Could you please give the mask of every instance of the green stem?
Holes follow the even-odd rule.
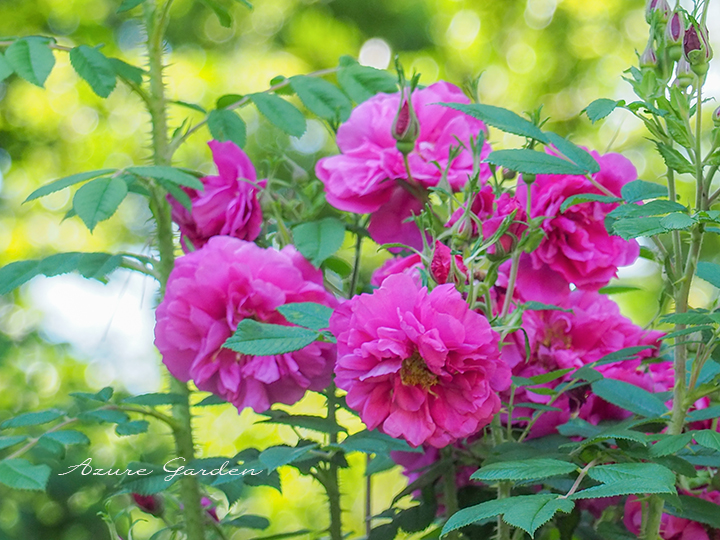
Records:
[[[342,527],[342,513],[340,501],[341,496],[339,488],[339,478],[338,474],[339,468],[335,460],[331,458],[328,469],[328,474],[324,484],[329,502],[330,526],[329,532],[331,540],[343,540]],[[336,387],[333,382],[328,389],[327,398],[327,416],[330,425],[336,424],[336,411],[338,404],[336,392]],[[329,434],[329,440],[331,444],[336,444],[338,440],[336,431]]]
[[[500,412],[493,417],[491,432],[494,446],[496,447],[504,442],[502,426],[500,416]],[[503,521],[502,517],[498,515],[497,522],[497,529],[496,540],[511,540],[511,529],[509,525]],[[497,500],[508,498],[511,496],[511,492],[512,484],[509,482],[499,482],[497,489]]]
[[[163,40],[168,21],[168,13],[172,0],[164,2],[156,1],[153,6],[149,1],[145,5],[145,14],[148,39],[147,43],[149,82],[150,91],[149,100],[149,109],[152,125],[153,161],[155,165],[170,165],[171,159],[167,126],[166,100],[163,76],[164,67],[163,58]],[[174,265],[174,244],[170,208],[163,191],[159,186],[152,186],[150,208],[157,225],[156,239],[160,257],[159,271],[161,279],[161,294],[164,293],[166,283]],[[183,403],[173,406],[172,413],[177,423],[173,431],[178,457],[183,457],[188,463],[195,458],[190,405],[190,391],[187,384],[171,377],[171,391],[183,396]],[[199,483],[195,477],[187,476],[180,481],[180,496],[183,506],[187,540],[205,540],[204,526]]]
[[[361,247],[363,238],[362,234],[358,230],[356,241],[352,274],[348,294],[348,299],[351,299],[356,293],[357,285],[359,277],[361,254]]]
[[[443,492],[446,518],[448,519],[458,511],[459,507],[457,495],[456,472],[456,468],[452,451],[452,447],[448,447],[443,450],[447,461],[446,469],[443,478]],[[460,536],[458,530],[447,533],[447,540],[459,540]]]
[[[673,270],[673,276],[670,276],[674,282],[679,276],[682,270],[682,248],[680,231],[675,229],[672,233],[672,239],[674,255],[670,263]],[[668,167],[667,173],[669,200],[677,203],[677,195],[674,174],[674,170]]]
[[[505,297],[500,317],[503,318],[508,315],[511,305],[518,273],[520,255],[521,255],[520,251],[516,249],[513,253],[512,256],[511,268]]]

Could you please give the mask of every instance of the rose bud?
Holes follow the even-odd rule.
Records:
[[[154,516],[158,517],[162,515],[164,511],[164,504],[161,498],[155,495],[144,496],[133,492],[132,496],[136,505],[143,511]]]
[[[419,122],[413,107],[411,97],[405,95],[407,89],[403,89],[401,96],[400,105],[392,126],[392,136],[397,142],[396,144],[399,151],[406,155],[414,149],[415,143],[419,135]]]
[[[651,24],[656,21],[664,23],[668,20],[672,11],[667,1],[668,0],[648,0],[646,3],[646,21]]]
[[[716,127],[720,127],[720,107],[719,107],[714,110],[712,118],[714,124]]]
[[[665,40],[668,47],[669,55],[672,61],[678,61],[682,56],[682,47],[685,30],[685,21],[682,12],[676,10],[672,15],[667,24],[665,32]]]
[[[683,57],[678,60],[676,71],[676,78],[674,82],[679,87],[684,90],[690,85],[691,85],[694,79],[694,75],[692,69],[690,65],[684,57]]]
[[[693,72],[699,76],[705,75],[709,67],[708,63],[713,58],[713,52],[709,43],[707,27],[699,24],[693,21],[687,29],[684,35],[683,44],[683,53],[684,57],[690,65]]]
[[[645,50],[639,58],[639,64],[641,68],[655,68],[658,62],[657,55],[650,43]]]
[[[214,521],[219,522],[220,520],[217,514],[217,510],[216,510],[214,502],[208,497],[202,497],[201,501],[201,505],[206,511],[206,512]]]

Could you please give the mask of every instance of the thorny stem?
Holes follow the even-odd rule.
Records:
[[[500,416],[499,412],[493,419],[491,432],[494,446],[498,446],[504,442],[503,437],[503,433]],[[510,540],[510,526],[504,522],[501,516],[498,516],[497,521],[497,529],[496,540]],[[512,485],[510,482],[499,482],[497,490],[497,499],[499,500],[510,497]]]
[[[443,478],[443,490],[445,510],[445,514],[448,519],[458,511],[457,485],[456,482],[456,468],[452,452],[452,447],[448,447],[442,450],[447,460],[447,464]],[[459,540],[460,536],[458,531],[453,531],[447,534],[448,540]]]
[[[330,523],[330,527],[329,531],[331,540],[343,540],[342,527],[342,520],[340,500],[341,496],[339,488],[338,465],[333,458],[330,458],[327,476],[324,483],[329,502]],[[336,424],[336,416],[337,402],[336,387],[333,382],[328,389],[327,396],[327,418],[330,425]],[[337,433],[332,431],[329,435],[329,440],[331,444],[337,443]]]
[[[149,2],[144,5],[148,39],[147,44],[149,80],[149,108],[152,124],[153,161],[155,165],[171,165],[171,154],[168,139],[166,101],[163,77],[163,40],[168,21],[168,14],[172,0],[162,1],[156,0],[152,6]],[[156,238],[160,256],[159,272],[161,277],[161,293],[164,293],[166,283],[174,264],[174,244],[170,208],[163,191],[159,186],[151,186],[151,197],[150,208],[157,225]],[[183,396],[182,403],[174,406],[172,410],[173,416],[178,424],[173,431],[178,455],[189,462],[195,458],[195,453],[192,429],[192,417],[190,409],[190,391],[187,384],[171,377],[171,391]],[[204,523],[199,484],[195,477],[187,476],[180,481],[180,497],[182,502],[188,540],[205,540]]]

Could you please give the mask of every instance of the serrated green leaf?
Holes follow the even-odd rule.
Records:
[[[669,214],[661,219],[660,224],[665,230],[682,230],[687,229],[695,225],[696,220],[686,214],[678,212]]]
[[[646,217],[644,218],[625,218],[615,221],[612,226],[614,233],[626,240],[642,237],[649,237],[664,233],[666,229],[662,224],[662,218],[658,217]]]
[[[4,55],[0,51],[0,83],[15,72],[12,67],[6,59]]]
[[[566,423],[558,426],[558,432],[562,435],[567,437],[578,436],[587,438],[595,436],[602,431],[602,429],[586,421],[579,418],[574,418]]]
[[[163,179],[157,178],[156,181],[167,191],[170,196],[188,211],[192,213],[192,201],[186,191],[181,187],[173,183]]]
[[[535,301],[530,301],[523,304],[526,310],[539,311],[550,310],[557,311],[561,311],[571,313],[573,310],[563,308],[555,305],[547,304]]]
[[[546,135],[549,140],[562,154],[584,170],[586,173],[593,174],[600,171],[600,167],[597,161],[590,153],[574,144],[570,141],[552,132],[546,132]]]
[[[666,165],[668,167],[680,173],[694,174],[694,169],[691,163],[677,150],[669,146],[662,143],[656,142],[656,146]]]
[[[577,466],[573,463],[552,459],[542,458],[519,461],[510,461],[498,462],[484,466],[479,470],[472,474],[471,479],[488,482],[517,480],[536,480],[569,474],[577,470]]]
[[[674,485],[670,486],[666,484],[658,482],[653,479],[646,478],[641,481],[637,480],[625,480],[593,487],[577,492],[570,497],[574,500],[587,499],[594,499],[612,497],[623,495],[642,494],[676,493]]]
[[[135,420],[131,421],[117,424],[115,430],[117,435],[122,436],[127,436],[139,434],[147,432],[149,426],[149,422],[145,420]]]
[[[121,492],[136,493],[146,496],[162,492],[170,487],[182,477],[182,473],[173,477],[161,467],[151,463],[137,462],[130,462],[127,467],[128,473],[121,476],[120,481]],[[166,477],[172,478],[166,481]]]
[[[316,330],[328,329],[330,316],[332,315],[333,309],[323,305],[311,302],[303,302],[301,303],[291,303],[280,306],[277,309],[286,319],[290,323]]]
[[[222,522],[222,525],[225,525],[237,528],[242,528],[258,530],[262,530],[266,529],[271,525],[268,519],[264,517],[250,514],[245,514],[237,518]]]
[[[37,444],[37,447],[48,452],[54,457],[60,459],[64,459],[66,453],[66,449],[64,445],[58,442],[51,438],[45,437],[40,437]]]
[[[337,433],[348,431],[343,427],[325,417],[309,415],[291,415],[284,411],[274,410],[270,410],[261,414],[271,417],[268,419],[259,421],[256,423],[264,423],[286,425],[317,431],[323,433]]]
[[[307,128],[304,115],[292,104],[276,95],[267,93],[256,93],[248,96],[258,109],[271,123],[291,136],[300,137],[304,134]]]
[[[203,190],[204,187],[201,181],[193,175],[176,168],[167,166],[134,166],[126,169],[127,172],[143,177],[152,178],[158,180],[163,180],[181,186],[187,187],[198,190]]]
[[[597,121],[606,117],[613,112],[616,107],[624,105],[624,102],[612,100],[606,98],[602,98],[594,101],[583,110],[586,114],[593,124]]]
[[[696,442],[701,446],[711,449],[715,450],[720,451],[720,434],[715,431],[711,430],[700,430],[693,433]]]
[[[142,69],[116,58],[108,58],[113,70],[117,76],[132,82],[138,85],[141,85],[143,81],[143,76],[147,73]]]
[[[660,197],[668,198],[668,192],[667,187],[653,182],[649,182],[641,180],[634,180],[624,185],[621,190],[621,194],[627,203],[635,203],[643,200],[659,198]]]
[[[700,278],[706,281],[715,287],[720,289],[720,265],[709,262],[702,261],[697,263],[696,275]]]
[[[591,436],[581,444],[587,446],[610,440],[616,441],[621,440],[632,441],[640,443],[644,445],[648,443],[648,437],[643,433],[627,429],[619,428],[615,426],[601,431]],[[563,434],[568,435],[564,431]]]
[[[593,479],[604,484],[610,484],[625,481],[632,481],[639,482],[649,478],[661,483],[667,484],[670,487],[675,485],[675,475],[668,469],[660,465],[653,463],[621,463],[619,464],[612,464],[593,467],[588,470],[588,476]]]
[[[48,184],[42,186],[34,191],[25,199],[24,203],[40,198],[61,190],[78,183],[108,174],[114,173],[116,169],[104,169],[100,170],[80,173],[76,174],[56,180]]]
[[[146,0],[123,0],[120,6],[117,10],[117,13],[122,13],[142,4]]]
[[[294,244],[303,256],[310,261],[313,265],[318,266],[326,259],[335,253],[341,246],[345,237],[345,225],[340,221],[334,218],[325,218],[319,221],[305,223],[298,225],[292,229]]]
[[[485,160],[485,162],[510,169],[521,173],[544,174],[584,175],[584,170],[573,163],[552,155],[537,151],[526,149],[511,149],[507,150],[497,150],[492,152]]]
[[[566,498],[560,498],[556,495],[552,494],[539,494],[537,495],[529,496],[511,506],[503,515],[502,519],[509,525],[522,529],[532,536],[534,536],[535,531],[550,520],[557,512],[570,513],[574,508],[574,502]]]
[[[217,109],[210,112],[208,116],[208,127],[213,138],[219,141],[231,141],[242,149],[246,142],[246,127],[245,123],[239,115],[232,111],[221,109]]]
[[[662,438],[650,448],[650,455],[653,457],[661,457],[675,454],[686,446],[692,442],[692,434],[688,433],[676,435],[669,435]]]
[[[560,369],[530,377],[530,381],[532,381],[532,385],[540,385],[548,383],[556,380],[562,377],[568,373],[574,370],[574,368],[566,368],[564,369]]]
[[[698,421],[708,420],[720,417],[720,405],[716,405],[703,409],[699,409],[688,413],[688,420],[693,422]]]
[[[182,395],[174,393],[150,393],[141,395],[129,397],[122,400],[122,403],[150,406],[173,405],[185,403],[185,399]]]
[[[97,95],[103,98],[107,98],[114,89],[117,83],[115,71],[112,63],[97,49],[85,45],[81,45],[72,49],[69,54],[71,64],[80,77],[86,81]]]
[[[631,210],[626,213],[626,217],[642,217],[663,215],[673,212],[687,212],[687,208],[677,202],[660,199],[658,200],[653,200],[643,205],[635,205]]]
[[[337,74],[338,82],[345,92],[355,103],[360,104],[378,93],[394,93],[398,90],[395,78],[389,72],[366,66],[362,66],[354,62],[348,65],[341,66]]]
[[[339,445],[347,452],[357,451],[367,453],[384,453],[389,454],[390,451],[397,451],[419,453],[423,452],[422,448],[413,448],[408,443],[403,440],[394,438],[375,430],[363,430],[348,437]]]
[[[7,49],[5,53],[5,58],[12,68],[20,77],[33,84],[42,88],[55,63],[55,59],[52,50],[48,47],[49,41],[47,38],[39,37],[26,37],[14,41]]]
[[[41,438],[49,438],[65,446],[78,444],[83,445],[89,445],[91,441],[84,433],[74,430],[62,430],[58,431],[54,431],[43,434]]]
[[[519,402],[514,404],[514,408],[526,408],[548,412],[554,411],[558,412],[563,410],[560,408],[538,403],[530,402]]]
[[[599,397],[610,403],[629,411],[647,417],[657,417],[661,416],[667,412],[667,408],[661,399],[655,395],[639,387],[623,381],[605,378],[592,384],[593,392]]]
[[[0,462],[0,483],[14,489],[24,490],[43,491],[45,490],[51,470],[47,465],[34,465],[24,459],[5,459]]]
[[[675,516],[692,521],[705,524],[720,530],[720,506],[710,501],[696,497],[685,495],[679,495],[679,500],[682,506],[678,509],[671,504],[667,504],[664,511],[669,514]]]
[[[64,416],[65,412],[55,409],[51,409],[43,411],[33,412],[21,414],[5,421],[0,424],[0,429],[4,429],[40,425],[48,423]]]
[[[305,106],[312,112],[321,118],[332,121],[345,121],[349,118],[352,108],[352,104],[348,98],[337,86],[317,77],[298,75],[289,78],[291,86]]]
[[[216,100],[216,109],[225,109],[239,102],[243,99],[243,96],[238,94],[227,94],[220,97]]]
[[[565,212],[570,207],[579,204],[590,202],[612,203],[623,202],[622,198],[598,194],[589,193],[587,194],[578,194],[572,195],[565,200],[561,206],[561,212]]]
[[[492,500],[462,509],[451,516],[444,525],[441,533],[443,536],[453,531],[474,523],[503,514],[515,504],[520,504],[521,500],[527,497],[536,497],[532,495],[528,496],[523,496]]]
[[[674,313],[665,315],[661,318],[661,322],[673,324],[694,325],[711,325],[714,321],[707,312],[693,310],[683,313]]]
[[[258,323],[250,319],[245,319],[238,324],[234,334],[222,346],[243,354],[258,356],[268,356],[287,353],[302,349],[317,339],[318,335],[316,331],[300,327]]]
[[[207,6],[214,12],[218,19],[221,25],[226,28],[230,28],[232,25],[232,18],[229,11],[221,4],[215,0],[199,0]]]
[[[591,365],[597,366],[606,365],[612,363],[623,361],[636,358],[637,354],[645,350],[655,348],[653,345],[644,345],[640,346],[636,346],[624,348],[604,356]]]
[[[201,407],[219,405],[227,405],[228,402],[215,395],[210,395],[205,398],[193,406]]]
[[[27,440],[29,438],[24,435],[20,435],[16,436],[0,436],[0,450],[2,450],[16,445]]]
[[[86,421],[93,421],[103,423],[115,423],[119,424],[129,422],[129,417],[123,412],[118,410],[108,409],[97,409],[99,410],[87,411],[78,415],[78,419]]]
[[[295,447],[281,446],[277,446],[269,448],[262,452],[258,459],[265,467],[267,472],[271,472],[280,467],[298,461],[316,448],[317,444],[313,443],[308,445]]]
[[[472,104],[446,103],[438,103],[440,105],[460,111],[470,116],[481,120],[491,126],[509,133],[538,140],[544,143],[549,143],[550,141],[546,133],[544,133],[535,125],[526,119],[507,109],[490,105],[476,103]]]
[[[572,378],[576,378],[582,380],[592,383],[601,379],[604,378],[603,374],[589,366],[586,365],[579,369],[573,373]]]
[[[84,400],[88,400],[102,402],[107,402],[112,396],[114,392],[113,387],[105,387],[96,393],[86,393],[84,392],[70,393],[70,396],[78,398]]]
[[[121,178],[113,177],[105,177],[93,180],[80,188],[75,194],[73,201],[73,209],[92,233],[98,223],[111,217],[128,194],[127,184]]]

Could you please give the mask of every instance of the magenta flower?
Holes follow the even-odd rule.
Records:
[[[255,240],[260,233],[262,226],[262,210],[257,198],[258,188],[265,188],[266,180],[258,181],[254,166],[243,150],[231,142],[210,141],[209,145],[213,153],[213,158],[220,175],[201,178],[205,191],[184,188],[192,203],[192,213],[171,196],[167,196],[172,206],[172,219],[179,225],[182,236],[191,242],[194,249],[200,248],[213,236],[226,235],[249,241]]]
[[[314,302],[335,306],[336,300],[324,289],[322,272],[314,268],[290,245],[279,251],[271,248],[263,249],[252,243],[225,236],[212,237],[203,248],[179,258],[169,278],[165,296],[156,311],[155,343],[163,357],[163,362],[175,377],[184,381],[193,380],[199,389],[211,392],[234,404],[239,409],[250,407],[257,412],[265,411],[274,403],[292,404],[299,400],[307,389],[321,390],[330,383],[335,354],[334,347],[323,343],[314,343],[299,351],[273,356],[247,356],[222,347],[227,338],[232,335],[240,321],[247,318],[266,323],[289,324],[276,309],[283,304],[298,302]]]
[[[147,495],[147,496],[136,493],[132,493],[132,497],[136,505],[143,511],[157,517],[162,515],[164,511],[164,504],[162,498],[157,495]]]
[[[380,267],[372,273],[370,284],[378,288],[387,277],[394,274],[405,273],[411,276],[417,285],[420,286],[422,282],[420,270],[423,266],[421,257],[418,253],[408,256],[399,256],[389,259]]]
[[[664,540],[720,540],[720,531],[716,529],[711,529],[698,522],[664,513],[661,518],[660,537]],[[642,523],[643,505],[635,495],[630,495],[624,504],[623,521],[626,528],[634,535],[640,535]],[[681,495],[696,497],[715,504],[720,504],[720,492],[709,487],[701,492],[690,492],[682,489],[678,490]]]
[[[358,106],[347,121],[338,129],[337,141],[341,154],[321,159],[316,166],[316,174],[325,185],[328,202],[338,209],[358,213],[373,213],[369,229],[375,240],[382,243],[389,240],[380,236],[391,221],[396,222],[395,229],[399,229],[403,220],[420,211],[423,204],[397,181],[410,182],[401,153],[396,147],[393,129],[393,123],[400,104],[400,93],[376,95]],[[438,185],[448,164],[450,148],[462,142],[465,146],[449,167],[447,178],[452,189],[460,190],[474,170],[469,140],[485,128],[483,123],[458,111],[435,104],[442,102],[469,103],[469,99],[457,87],[445,82],[439,82],[412,93],[412,104],[419,123],[420,133],[408,158],[412,179],[409,189],[422,193],[426,188]],[[421,247],[420,233],[412,222],[409,226],[416,231],[390,241],[404,241],[417,248]],[[489,178],[489,167],[483,163],[480,178]],[[487,142],[482,153],[484,158],[491,150]],[[408,197],[415,198],[414,203],[407,201]],[[375,225],[379,221],[384,221],[382,226]]]
[[[632,264],[639,256],[639,245],[635,240],[627,241],[617,236],[608,235],[603,219],[618,205],[596,202],[588,202],[572,206],[563,212],[560,205],[571,195],[587,193],[601,193],[585,176],[557,175],[538,175],[531,189],[531,217],[552,216],[542,224],[546,237],[532,254],[533,268],[537,270],[546,265],[579,288],[596,290],[606,285],[617,273],[618,267]],[[600,165],[601,171],[592,176],[594,180],[618,196],[623,185],[637,178],[636,169],[629,160],[618,154],[607,154],[602,156],[592,153]],[[525,185],[521,183],[518,188],[518,199],[524,203],[528,194]]]
[[[440,285],[431,292],[419,287],[410,275],[396,274],[386,278],[374,293],[357,296],[336,309],[330,321],[330,330],[337,337],[338,359],[336,367],[336,385],[348,392],[346,398],[348,405],[359,412],[368,429],[379,428],[390,436],[406,439],[413,447],[425,443],[441,448],[476,432],[490,421],[501,405],[497,392],[508,389],[510,371],[499,357],[498,337],[484,317],[470,309],[458,291],[451,285]]]

